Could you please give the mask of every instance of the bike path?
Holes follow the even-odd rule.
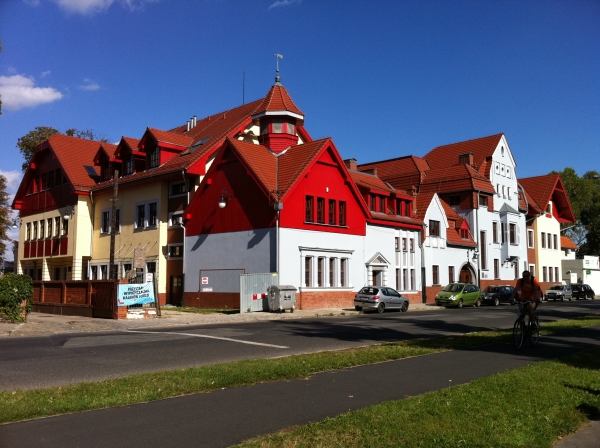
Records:
[[[527,344],[518,352],[509,344],[494,344],[467,350],[458,350],[316,374],[306,379],[257,384],[253,386],[227,389],[117,408],[99,410],[34,420],[0,426],[0,448],[42,446],[50,448],[89,447],[179,447],[183,446],[226,447],[259,435],[271,433],[291,426],[304,424],[383,402],[417,395],[470,381],[544,360],[556,358],[588,348],[600,346],[600,325],[540,338],[539,346],[531,347]]]

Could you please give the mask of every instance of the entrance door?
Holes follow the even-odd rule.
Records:
[[[372,282],[373,286],[383,286],[382,277],[383,277],[382,272],[384,271],[377,270],[373,270],[372,273]]]
[[[174,305],[183,305],[183,276],[171,276],[170,289],[170,303]]]
[[[460,272],[460,277],[459,279],[461,283],[472,283],[473,281],[473,277],[471,271],[467,267],[463,267]]]

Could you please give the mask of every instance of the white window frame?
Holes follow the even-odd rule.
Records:
[[[168,223],[169,227],[177,227],[175,228],[182,227],[178,224],[173,224],[173,218],[176,216],[180,216],[182,221],[183,217],[183,211],[177,211],[175,212],[170,212],[169,214]]]
[[[156,200],[148,200],[150,201],[139,202],[135,204],[134,229],[138,231],[149,229],[154,229],[158,228],[160,221],[160,201]],[[149,225],[150,211],[150,205],[156,202],[157,214],[156,225]],[[142,227],[138,226],[138,207],[144,205],[144,226]]]
[[[534,230],[528,229],[527,232],[527,247],[530,248],[534,248],[535,246]],[[532,243],[532,245],[529,244],[530,240]]]
[[[112,227],[112,208],[108,208],[101,211],[100,234],[110,234]],[[119,222],[115,233],[120,233],[121,229],[121,225],[122,217],[121,207],[117,207],[118,214],[119,218]],[[103,217],[104,213],[108,213],[108,227],[105,231],[103,228]],[[137,212],[137,207],[136,210]]]

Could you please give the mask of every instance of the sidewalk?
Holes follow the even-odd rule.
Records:
[[[177,311],[175,307],[173,310],[162,310],[162,316],[152,319],[135,319],[117,320],[71,316],[63,316],[40,313],[30,313],[25,324],[0,323],[0,338],[5,337],[39,336],[66,333],[80,333],[110,331],[118,331],[128,329],[151,329],[212,324],[272,320],[310,318],[330,316],[352,315],[361,314],[352,308],[338,309],[295,310],[294,312],[276,313],[263,312],[227,314],[216,313],[204,314]],[[445,310],[434,305],[416,304],[411,304],[408,311],[427,310]]]
[[[64,448],[84,446],[88,448],[143,446],[147,448],[192,446],[215,447],[226,447],[258,435],[272,433],[284,428],[318,421],[389,400],[397,400],[456,385],[468,383],[473,380],[600,345],[599,326],[544,337],[544,343],[531,350],[516,351],[508,344],[497,344],[478,347],[468,350],[457,350],[321,373],[302,379],[259,383],[252,386],[232,388],[115,408],[110,408],[0,425],[0,446],[13,448],[37,446]],[[598,439],[594,434],[599,425],[591,423],[574,436],[564,439],[560,448],[596,447]]]

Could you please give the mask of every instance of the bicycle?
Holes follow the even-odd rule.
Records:
[[[520,349],[524,342],[525,337],[529,338],[530,345],[535,346],[539,339],[539,320],[537,314],[534,313],[535,322],[526,324],[525,319],[526,314],[525,305],[532,303],[532,301],[526,301],[524,302],[518,301],[516,302],[519,307],[520,314],[514,324],[513,331],[513,343],[516,349]]]

